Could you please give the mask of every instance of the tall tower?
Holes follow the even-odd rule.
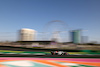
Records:
[[[25,29],[21,29],[19,32],[19,41],[31,41],[35,40],[35,30],[31,29],[23,28]]]
[[[71,42],[76,43],[76,44],[81,43],[81,30],[73,30],[69,33],[71,34],[70,38],[71,36],[70,40],[71,38]]]

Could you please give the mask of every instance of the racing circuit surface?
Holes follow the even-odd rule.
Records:
[[[46,58],[100,58],[100,55],[49,55],[51,54],[47,55],[38,54],[34,55],[30,54],[32,55],[28,54],[0,54],[0,57],[33,57]]]
[[[48,59],[48,57],[51,58],[100,58],[100,53],[90,52],[91,53],[87,52],[67,52],[71,55],[61,55],[63,56],[59,55],[51,55],[50,50],[48,51],[49,50],[45,50],[39,49],[41,50],[35,49],[29,49],[25,48],[13,47],[5,47],[7,46],[3,47],[5,46],[0,46],[0,57],[39,57],[43,58],[47,57]],[[66,51],[67,51],[67,50],[66,49]]]
[[[2,48],[0,51],[0,67],[100,67],[100,54],[89,54],[85,52],[67,52],[71,55],[52,55],[51,56],[50,51],[48,51],[42,50],[44,51],[36,50],[23,49],[19,48],[10,48],[6,47],[8,48]]]

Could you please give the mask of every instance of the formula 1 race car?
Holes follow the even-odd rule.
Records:
[[[51,51],[51,54],[54,55],[69,55],[69,53],[62,51]]]

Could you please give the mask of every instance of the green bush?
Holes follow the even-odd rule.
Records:
[[[35,48],[43,48],[41,47],[32,47]]]

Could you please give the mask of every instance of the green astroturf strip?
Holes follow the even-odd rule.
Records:
[[[25,51],[17,51],[5,50],[0,50],[0,52],[10,52],[14,53],[12,52],[17,53],[21,53]]]
[[[24,53],[46,53],[44,52],[21,52]]]

